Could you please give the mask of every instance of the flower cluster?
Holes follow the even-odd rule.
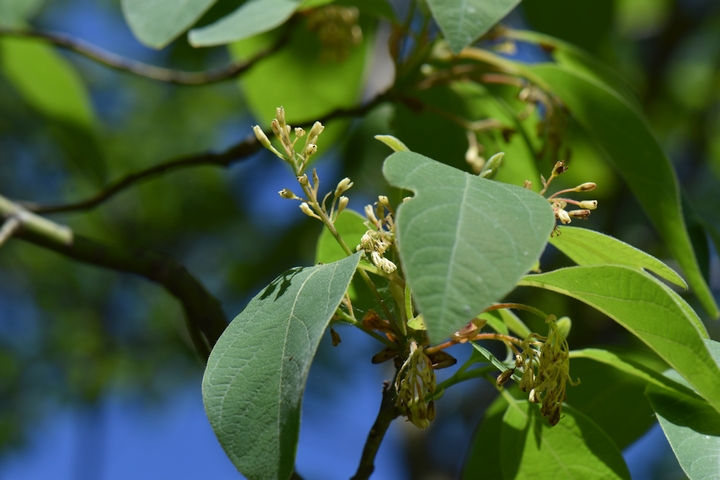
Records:
[[[516,369],[522,369],[522,375],[519,387],[522,391],[528,393],[529,402],[541,403],[541,414],[548,419],[549,423],[553,426],[560,420],[562,405],[566,398],[566,384],[575,385],[580,382],[575,382],[570,378],[569,369],[569,348],[565,338],[558,329],[555,316],[550,315],[545,319],[549,327],[548,337],[542,337],[536,334],[531,334],[523,343],[523,349],[516,357],[516,367],[502,373],[498,379],[499,385],[507,381]]]
[[[421,429],[427,428],[435,417],[435,409],[433,400],[427,401],[435,393],[436,380],[431,361],[420,346],[414,341],[409,342],[410,352],[407,359],[398,372],[395,384],[397,392],[397,406],[404,410],[407,419],[417,427]]]
[[[380,195],[374,209],[372,205],[365,206],[365,212],[367,220],[364,224],[370,229],[362,236],[360,244],[356,248],[357,251],[364,250],[369,256],[373,264],[380,269],[389,274],[395,272],[397,268],[395,264],[384,256],[386,252],[393,244],[394,238],[395,226],[392,209],[386,196]]]
[[[575,192],[589,192],[595,190],[596,184],[592,182],[586,182],[573,188],[561,190],[549,196],[548,198],[556,218],[563,224],[567,224],[571,222],[573,218],[578,219],[587,219],[592,211],[596,209],[598,202],[595,200],[578,201],[573,199],[559,197],[560,194]],[[539,194],[544,195],[553,179],[567,170],[567,167],[563,161],[557,161],[549,179],[545,180],[545,178],[541,176],[543,187]],[[566,210],[568,204],[576,205],[579,209],[570,210]],[[526,188],[530,188],[530,183],[526,182]]]

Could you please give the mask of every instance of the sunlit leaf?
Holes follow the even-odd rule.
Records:
[[[527,276],[519,284],[544,288],[581,300],[609,316],[640,339],[692,384],[692,386],[720,412],[720,370],[708,351],[703,341],[707,334],[698,318],[689,318],[689,311],[668,293],[665,286],[658,280],[648,275],[623,266],[600,265],[565,268],[544,274]]]
[[[556,66],[543,65],[533,68],[533,72],[547,82],[567,106],[574,117],[587,131],[617,170],[625,179],[664,240],[668,248],[683,269],[690,285],[707,312],[714,317],[718,317],[718,309],[711,292],[703,277],[690,241],[681,210],[678,185],[674,170],[648,126],[634,107],[613,90],[599,82]]]
[[[661,426],[682,468],[691,480],[717,479],[720,471],[720,413],[705,401],[674,391],[665,390],[650,384],[647,389],[647,394]],[[716,362],[720,363],[720,344],[711,340],[706,340],[708,348]]]
[[[146,45],[158,49],[164,47],[195,23],[217,0],[122,0],[122,8],[124,16],[136,38]]]
[[[588,229],[566,226],[559,229],[560,234],[551,238],[550,243],[561,251],[579,265],[589,265],[608,264],[621,265],[650,271],[667,280],[683,288],[687,288],[686,283],[676,272],[658,259],[632,246],[613,237]]]
[[[428,0],[428,4],[434,18],[438,24],[451,49],[456,53],[472,43],[501,20],[521,1],[519,0]]]
[[[309,369],[322,335],[348,287],[360,257],[360,253],[331,264],[292,269],[277,278],[253,299],[228,327],[216,344],[208,361],[203,381],[203,396],[207,415],[219,441],[238,470],[249,479],[289,478],[293,468],[299,431],[302,397]]]
[[[514,288],[518,280],[530,269],[541,253],[555,222],[553,214],[547,201],[540,196],[523,188],[485,179],[455,169],[413,152],[396,152],[385,161],[383,173],[392,186],[414,191],[415,196],[400,206],[397,213],[397,233],[403,267],[417,305],[425,320],[430,337],[436,341],[448,336]]]
[[[555,480],[594,479],[630,479],[630,474],[620,451],[607,434],[589,418],[575,409],[567,405],[563,407],[563,415],[559,423],[552,427],[541,415],[537,404],[531,404],[526,401],[518,401],[508,406],[504,416],[501,431],[499,460],[505,478],[539,478],[538,468],[542,470],[541,478],[551,478]]]

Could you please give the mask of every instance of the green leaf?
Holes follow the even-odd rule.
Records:
[[[649,384],[646,392],[663,430],[682,468],[691,480],[708,479],[717,479],[720,464],[720,414],[705,401],[674,391],[665,390]],[[720,344],[710,340],[705,341],[716,362],[720,363]]]
[[[28,20],[37,13],[43,4],[45,0],[0,0],[0,27],[24,27],[27,20]]]
[[[657,229],[674,257],[684,270],[689,283],[706,311],[713,317],[718,317],[719,311],[711,292],[703,277],[693,250],[682,214],[677,180],[673,168],[644,120],[634,107],[607,86],[559,67],[550,65],[541,65],[531,70],[546,82],[568,107],[571,113],[595,141],[608,159],[625,179]]]
[[[494,479],[503,479],[501,464],[497,461],[501,454],[499,438],[503,422],[502,420],[508,404],[504,397],[498,396],[487,409],[479,426],[474,435],[470,451],[463,470],[462,479],[467,480],[475,480],[479,478]]]
[[[604,313],[634,334],[692,384],[702,396],[720,411],[720,370],[710,355],[703,341],[707,334],[698,318],[691,318],[687,308],[668,292],[667,287],[651,276],[623,266],[600,265],[565,268],[544,274],[526,276],[519,285],[540,287],[578,299]]]
[[[360,258],[360,253],[334,263],[307,268],[291,269],[276,279],[254,298],[226,329],[210,355],[203,380],[203,397],[207,415],[219,441],[238,470],[249,479],[288,479],[293,469],[299,430],[302,397],[309,369],[322,335],[348,287]]]
[[[159,49],[164,47],[195,23],[217,0],[122,0],[122,8],[124,16],[136,38],[149,47]]]
[[[717,452],[720,445],[720,415],[705,401],[697,397],[693,391],[682,392],[662,390],[650,384],[646,392],[662,427],[685,473],[693,480],[698,479],[717,478],[717,467],[720,457]],[[720,366],[720,343],[706,338],[705,343],[715,362]],[[664,376],[682,381],[674,370],[667,370]]]
[[[510,12],[521,0],[427,0],[432,14],[454,54],[458,52],[472,43],[489,30]]]
[[[560,234],[551,238],[550,243],[579,265],[595,265],[602,264],[623,265],[634,268],[648,270],[669,281],[683,288],[687,288],[687,284],[675,271],[656,258],[636,248],[613,237],[588,229],[565,226],[561,226]]]
[[[500,442],[500,456],[499,460],[505,478],[545,478],[556,480],[595,479],[630,479],[630,474],[620,451],[608,435],[590,419],[570,406],[564,406],[562,420],[553,428],[541,415],[537,404],[531,404],[526,401],[518,401],[509,406],[503,418]]]
[[[81,78],[70,64],[50,46],[35,41],[8,37],[0,39],[0,70],[29,105],[50,121],[50,130],[66,153],[68,160],[83,174],[100,184],[104,178],[105,170],[102,153],[96,134],[95,125],[96,121],[86,88]]]
[[[648,383],[645,378],[630,374],[614,366],[584,358],[573,357],[570,363],[570,374],[572,379],[580,381],[578,385],[568,386],[566,402],[586,415],[596,424],[601,426],[604,431],[622,451],[644,434],[655,422],[652,409],[644,394]],[[660,376],[658,372],[652,372]]]
[[[418,307],[424,317],[430,337],[436,341],[448,336],[514,288],[517,282],[532,266],[542,252],[555,223],[551,208],[543,197],[520,187],[491,181],[455,169],[413,152],[396,152],[384,162],[383,172],[390,185],[413,191],[416,196],[399,206],[397,214],[397,239],[405,273]]]
[[[228,44],[240,40],[268,31],[284,23],[298,8],[301,0],[249,0],[232,13],[212,24],[198,29],[194,29],[189,32],[189,41],[192,46],[199,47]]]

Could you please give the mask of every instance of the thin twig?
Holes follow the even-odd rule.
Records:
[[[67,227],[26,211],[20,206],[0,196],[0,218],[17,219],[21,226],[14,233],[13,238],[21,239],[56,252],[78,261],[122,272],[135,273],[161,285],[182,304],[186,319],[187,327],[195,347],[202,358],[206,360],[212,348],[226,327],[228,322],[218,299],[209,293],[199,280],[190,274],[184,266],[171,257],[147,250],[132,250],[105,244],[77,235]]]
[[[375,469],[374,462],[378,451],[387,430],[392,421],[399,416],[399,412],[395,404],[397,395],[390,382],[386,381],[383,386],[382,399],[379,411],[375,421],[368,435],[357,471],[351,480],[364,480],[368,479]]]
[[[20,220],[15,216],[7,218],[0,229],[0,247],[6,241],[20,228],[21,224]]]
[[[89,210],[96,207],[110,198],[134,184],[171,171],[187,168],[202,166],[212,166],[225,167],[246,159],[259,150],[261,146],[255,136],[251,134],[243,140],[222,153],[206,152],[169,160],[143,170],[130,174],[111,183],[95,195],[85,200],[68,204],[54,205],[45,205],[29,202],[17,202],[29,211],[46,214],[64,212]],[[336,109],[318,120],[324,123],[333,119],[363,115],[388,99],[390,94],[384,93],[377,96],[369,103],[346,109]],[[301,122],[298,126],[305,127],[313,124],[315,119]],[[270,134],[269,130],[266,134]]]
[[[236,77],[246,71],[260,60],[265,58],[277,51],[286,43],[288,38],[287,34],[281,36],[278,42],[262,50],[246,61],[230,63],[226,66],[209,71],[193,72],[163,68],[120,56],[81,39],[70,36],[62,33],[41,31],[33,29],[26,29],[20,30],[0,27],[0,36],[8,36],[33,39],[46,42],[77,53],[106,66],[114,69],[131,73],[147,78],[172,84],[187,85],[205,85],[219,82]]]

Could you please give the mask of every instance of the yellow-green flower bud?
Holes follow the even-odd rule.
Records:
[[[298,182],[303,186],[306,186],[310,183],[306,174],[304,174],[302,175],[297,177]]]
[[[300,208],[303,212],[304,213],[309,216],[317,219],[321,219],[318,215],[314,213],[309,205],[305,202],[304,202],[300,204]]]
[[[287,199],[296,200],[300,200],[300,198],[295,195],[291,190],[287,189],[282,189],[282,190],[278,192],[281,197]]]
[[[301,138],[304,137],[306,132],[300,127],[296,127],[295,130],[295,134],[297,138]]]
[[[280,127],[284,129],[286,125],[286,122],[284,109],[282,106],[276,108],[276,118],[278,121]]]
[[[309,143],[305,149],[305,155],[309,157],[310,156],[314,155],[317,151],[317,145],[312,143]]]
[[[268,149],[272,148],[270,141],[261,128],[257,125],[256,125],[252,127],[254,133],[256,137],[263,147],[268,148]]]
[[[595,190],[596,186],[596,183],[592,182],[586,182],[582,184],[575,187],[574,191],[577,192],[587,192]]]
[[[571,222],[571,219],[567,211],[566,211],[562,209],[557,209],[556,214],[558,218],[563,224],[567,224]]]
[[[591,213],[590,210],[586,209],[581,209],[583,210],[574,210],[567,212],[570,217],[574,218],[583,219],[587,219]]]
[[[338,201],[338,207],[337,212],[338,214],[344,210],[348,204],[349,200],[347,196],[341,196]]]
[[[343,179],[337,184],[336,189],[334,195],[337,197],[341,195],[353,186],[353,182],[348,178],[347,177]]]
[[[383,207],[388,208],[389,208],[390,205],[387,196],[381,195],[379,195],[378,198],[378,204]]]
[[[324,129],[324,127],[320,122],[316,121],[313,125],[308,135],[308,142],[311,143],[317,143],[317,139]]]
[[[597,200],[585,200],[587,201],[582,201],[578,203],[578,206],[583,209],[591,210],[595,210],[597,208],[597,204],[598,204]]]
[[[271,128],[273,132],[277,139],[282,141],[282,129],[277,119],[273,119],[271,123]]]

